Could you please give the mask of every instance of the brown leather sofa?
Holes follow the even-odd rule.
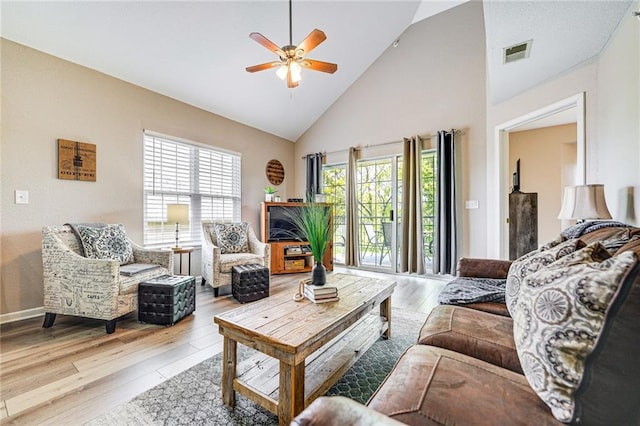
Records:
[[[485,303],[462,306],[440,305],[433,309],[419,333],[418,342],[403,354],[390,374],[365,406],[347,398],[337,397],[323,397],[316,400],[293,420],[292,425],[444,425],[537,425],[560,424],[549,407],[536,392],[523,372],[514,337],[514,322],[504,304]],[[640,252],[640,228],[603,228],[579,237],[586,246],[597,241],[610,246],[613,240],[622,241],[622,246],[608,251],[615,256],[630,250],[637,256],[629,256],[631,265],[622,276],[604,314],[603,326],[592,350],[584,359],[584,374],[573,395],[575,406],[573,417],[565,423],[592,425],[640,425],[640,264],[637,257]],[[458,266],[458,276],[506,278],[511,262],[495,260],[461,259]]]

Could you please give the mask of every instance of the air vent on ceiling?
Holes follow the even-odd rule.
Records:
[[[504,48],[503,51],[503,58],[505,64],[529,57],[532,41],[533,40],[528,40],[528,41]]]

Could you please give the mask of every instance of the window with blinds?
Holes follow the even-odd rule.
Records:
[[[201,225],[203,221],[240,221],[241,213],[241,159],[239,154],[192,144],[149,132],[144,132],[144,246],[166,246],[175,244],[175,223],[167,223],[167,204],[189,204],[189,225],[179,225],[180,245],[200,245],[201,233]]]

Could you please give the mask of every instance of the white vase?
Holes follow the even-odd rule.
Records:
[[[267,202],[271,202],[273,198],[273,194],[265,193],[265,201]]]

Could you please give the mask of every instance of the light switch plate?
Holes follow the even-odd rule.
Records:
[[[29,202],[29,196],[28,191],[24,190],[15,190],[15,204],[28,204]]]
[[[467,200],[465,203],[465,208],[468,209],[478,209],[478,200]]]

